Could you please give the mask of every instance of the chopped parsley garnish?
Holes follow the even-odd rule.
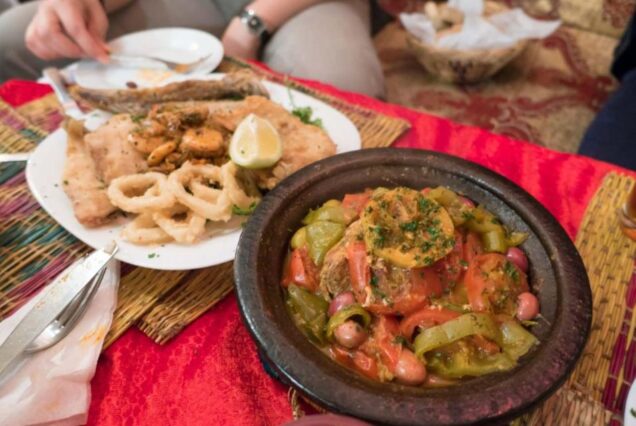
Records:
[[[418,226],[418,222],[414,220],[414,221],[409,222],[400,224],[400,228],[404,231],[414,232],[417,230]]]
[[[462,259],[462,260],[459,261],[460,265],[463,267],[468,267],[468,262]]]
[[[377,225],[372,228],[372,231],[376,234],[375,241],[375,245],[376,243],[380,247],[384,245],[386,237],[384,235],[384,230],[381,226]]]
[[[300,119],[303,123],[316,126],[322,128],[323,128],[323,124],[322,119],[318,118],[313,118],[313,111],[311,107],[307,106],[308,107],[296,107],[292,110],[292,114]]]
[[[156,257],[159,257],[159,255],[155,253],[150,253],[146,256],[150,259],[152,259]]]
[[[370,285],[373,286],[377,286],[379,282],[379,280],[377,276],[375,275],[373,275],[370,280]]]
[[[630,414],[634,417],[636,417],[636,410],[634,408],[630,408]]]
[[[465,221],[474,220],[475,218],[474,213],[473,215],[472,211],[465,211],[463,212],[462,213],[462,217]]]
[[[508,261],[504,264],[504,271],[514,282],[518,284],[519,282],[519,273],[512,263]]]
[[[404,336],[400,335],[398,335],[393,339],[393,343],[396,344],[404,346],[410,346],[408,341]]]
[[[257,203],[256,202],[252,202],[248,207],[244,209],[236,205],[232,205],[232,213],[236,215],[243,216],[247,216],[251,215],[254,211],[257,205]]]
[[[421,212],[427,212],[433,205],[431,201],[427,199],[422,197],[423,198],[418,198],[418,207]]]
[[[144,119],[146,118],[146,115],[140,114],[132,114],[130,117],[133,122],[138,124],[139,123]]]

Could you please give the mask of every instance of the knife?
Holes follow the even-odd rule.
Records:
[[[83,119],[85,115],[81,110],[76,102],[70,95],[65,85],[63,77],[58,68],[51,67],[44,69],[43,74],[48,80],[48,82],[52,87],[66,115],[74,119],[79,120]]]
[[[18,324],[12,332],[0,346],[0,376],[24,350],[62,311],[92,280],[109,262],[117,251],[117,245],[109,249],[103,249],[95,251],[76,266],[66,270],[51,283],[44,291],[46,292],[41,298]]]
[[[31,154],[32,153],[0,153],[0,163],[17,162],[26,162]]]

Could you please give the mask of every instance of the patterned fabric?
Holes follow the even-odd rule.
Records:
[[[155,424],[217,425],[277,425],[291,419],[291,411],[287,398],[287,388],[270,378],[260,366],[254,344],[241,321],[234,295],[231,295],[188,327],[172,341],[163,346],[156,345],[140,331],[131,329],[105,351],[99,362],[92,384],[92,398],[88,425]],[[583,157],[560,153],[429,115],[354,94],[341,92],[328,86],[312,83],[312,87],[352,103],[364,106],[386,114],[408,120],[414,127],[397,142],[396,146],[429,149],[453,154],[479,163],[505,176],[524,187],[552,212],[573,238],[576,233],[587,206],[606,173],[619,168]],[[0,86],[0,96],[17,106],[33,97],[42,88],[38,84],[11,84],[11,91]]]
[[[477,126],[512,137],[526,140],[551,148],[569,152],[576,152],[582,136],[587,127],[616,85],[609,72],[613,49],[617,42],[614,38],[572,28],[563,27],[550,37],[540,42],[532,42],[525,52],[490,80],[476,85],[462,87],[437,81],[423,70],[406,47],[405,31],[395,23],[386,27],[375,39],[375,44],[384,67],[389,101],[453,119],[460,122]]]

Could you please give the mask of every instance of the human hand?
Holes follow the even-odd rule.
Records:
[[[244,59],[257,59],[260,42],[259,38],[252,34],[238,18],[234,18],[222,36],[222,41],[225,53],[227,55],[233,56]]]
[[[108,49],[104,40],[108,26],[107,16],[99,0],[43,0],[39,6],[36,14],[27,29],[25,37],[27,47],[37,56],[44,60],[51,60],[61,58],[70,58],[91,57],[103,62],[109,62]]]

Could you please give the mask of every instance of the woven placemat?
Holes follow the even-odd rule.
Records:
[[[0,286],[0,319],[19,306],[75,259],[89,249],[54,222],[38,205],[29,192],[24,178],[23,165],[1,165],[0,173],[0,209],[0,274],[4,279]],[[118,303],[112,326],[105,343],[106,348],[133,324],[158,343],[165,343],[191,322],[228,294],[233,289],[232,262],[213,267],[194,271],[167,272],[125,266],[122,270]],[[49,95],[23,105],[16,110],[0,100],[0,151],[7,152],[31,151],[48,132],[58,127],[62,118],[56,98]],[[358,127],[364,148],[388,146],[410,127],[407,121],[386,116],[367,109],[351,105],[333,97],[320,94],[307,87],[281,78],[258,68],[258,73],[267,78],[282,82],[331,104],[350,118]],[[225,61],[224,71],[249,66],[239,61]]]

